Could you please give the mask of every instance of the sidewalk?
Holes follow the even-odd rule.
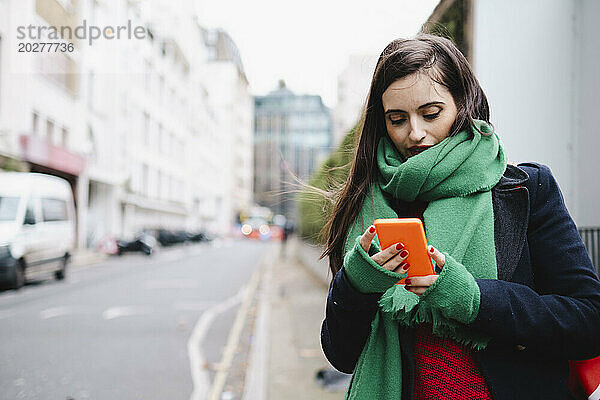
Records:
[[[267,390],[267,399],[271,400],[284,399],[288,400],[299,399],[309,399],[340,400],[344,398],[345,392],[328,392],[318,385],[315,379],[317,372],[322,368],[331,369],[330,365],[323,354],[320,343],[320,330],[324,315],[327,292],[326,271],[320,270],[316,258],[312,259],[301,242],[292,238],[283,246],[278,260],[272,264],[269,294],[270,319],[269,326],[270,348],[268,359]],[[313,262],[310,266],[298,261],[300,253]]]

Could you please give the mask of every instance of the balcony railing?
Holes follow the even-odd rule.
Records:
[[[600,227],[591,227],[589,228],[579,228],[578,230],[593,263],[593,264],[600,275]]]

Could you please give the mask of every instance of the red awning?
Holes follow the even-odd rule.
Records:
[[[86,161],[84,157],[78,154],[61,147],[56,146],[39,137],[30,135],[20,135],[20,141],[23,160],[77,176],[85,169]]]

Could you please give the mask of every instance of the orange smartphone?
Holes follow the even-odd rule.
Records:
[[[409,251],[409,256],[405,261],[409,263],[410,267],[407,273],[407,277],[432,275],[435,274],[432,262],[427,250],[428,246],[423,226],[421,220],[417,218],[394,218],[392,219],[375,219],[374,224],[381,248],[383,250],[399,242],[403,243],[405,249]],[[397,284],[404,284],[405,278],[400,280]]]

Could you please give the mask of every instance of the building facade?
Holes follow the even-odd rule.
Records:
[[[83,104],[80,99],[81,82],[78,76],[82,63],[79,57],[80,41],[74,40],[61,42],[72,46],[73,52],[55,53],[35,53],[19,52],[19,42],[31,46],[32,40],[17,40],[18,26],[37,26],[51,24],[73,28],[77,22],[73,10],[58,2],[26,1],[0,1],[0,161],[4,169],[45,173],[62,177],[70,183],[73,190],[77,216],[77,237],[80,245],[85,244],[88,187],[86,151],[87,144],[84,135],[80,134],[86,125]],[[45,32],[40,37],[34,32],[39,42],[49,41]]]
[[[284,215],[288,220],[297,221],[297,209],[295,198],[299,188],[296,178],[306,183],[313,172],[328,155],[332,147],[332,119],[330,110],[324,106],[320,96],[312,95],[297,95],[285,87],[285,83],[281,81],[278,89],[264,96],[255,96],[254,161],[254,201],[262,206],[268,207],[276,214]]]
[[[596,172],[600,166],[600,162],[595,153],[600,146],[595,119],[596,94],[600,91],[600,50],[595,31],[595,16],[600,14],[600,3],[594,0],[510,1],[497,2],[468,0],[444,1],[440,2],[430,22],[442,21],[450,16],[456,20],[453,26],[462,26],[457,32],[464,37],[457,40],[470,57],[475,73],[488,97],[492,121],[505,145],[509,159],[513,162],[534,161],[549,165],[557,179],[573,218],[579,227],[600,227],[600,209],[594,205],[600,193]]]
[[[224,30],[208,30],[203,32],[208,54],[208,61],[205,65],[206,69],[205,76],[212,78],[207,81],[209,95],[210,109],[215,110],[215,117],[220,135],[215,140],[215,145],[210,147],[214,155],[221,154],[218,158],[219,162],[215,166],[214,171],[221,171],[223,177],[215,184],[222,189],[223,209],[227,210],[227,221],[234,220],[240,212],[252,206],[253,146],[253,99],[249,91],[248,81],[245,74],[239,50],[229,35]]]
[[[239,181],[237,168],[219,168],[223,164],[237,164],[242,153],[245,157],[241,174],[251,175],[252,146],[248,138],[234,151],[230,145],[232,136],[251,137],[252,104],[241,63],[231,59],[220,61],[222,67],[236,70],[238,75],[212,74],[210,46],[206,41],[206,32],[196,21],[193,1],[182,1],[177,8],[162,0],[141,2],[85,0],[5,0],[0,3],[0,163],[2,168],[49,173],[68,179],[74,190],[77,209],[78,245],[93,247],[106,236],[129,237],[142,229],[159,227],[208,231],[219,234],[228,234],[239,198],[251,198],[250,177],[236,191],[222,183]],[[65,38],[20,39],[16,34],[18,26],[69,27],[76,28],[82,25],[105,27],[129,26],[141,29],[140,37],[116,40]],[[225,86],[244,99],[233,106],[243,115],[245,130],[238,124],[236,132],[222,122],[231,105],[212,100],[220,95]],[[18,44],[27,41],[59,41],[74,45],[72,52],[25,54],[16,52]]]
[[[375,55],[353,55],[348,58],[348,63],[338,76],[337,85],[337,101],[333,115],[334,125],[333,144],[337,146],[341,143],[346,134],[358,123],[362,115],[363,109],[366,102],[372,77],[373,76],[378,57]]]

